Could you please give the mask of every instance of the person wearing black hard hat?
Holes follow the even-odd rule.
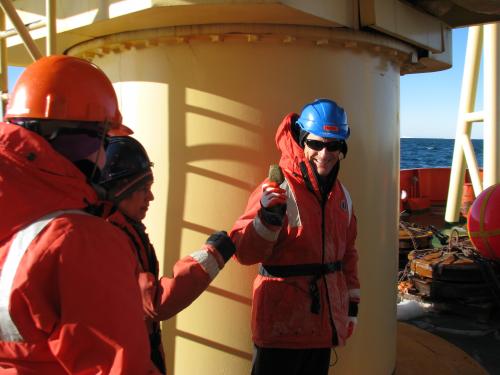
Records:
[[[304,374],[327,375],[330,366],[331,348],[345,344],[355,328],[360,291],[357,269],[358,254],[355,245],[357,225],[348,191],[337,178],[341,162],[347,154],[347,141],[350,131],[345,110],[329,99],[318,99],[304,107],[300,115],[291,112],[284,118],[276,133],[276,144],[281,153],[280,173],[272,173],[251,195],[245,212],[234,225],[230,235],[237,248],[235,257],[242,265],[261,264],[253,286],[252,315],[252,337],[255,347],[251,375]]]
[[[166,373],[165,363],[159,322],[170,318],[193,302],[208,286],[235,251],[234,245],[225,232],[216,232],[211,235],[201,249],[177,261],[174,267],[173,277],[160,276],[158,260],[143,223],[150,203],[154,198],[151,188],[154,181],[151,163],[144,147],[132,137],[109,137],[106,151],[107,161],[101,176],[101,185],[106,192],[106,197],[113,207],[106,215],[107,221],[121,228],[129,237],[134,247],[142,271],[138,277],[143,299],[143,305],[150,339],[151,359],[162,373]]]

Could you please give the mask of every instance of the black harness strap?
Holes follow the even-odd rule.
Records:
[[[282,278],[300,276],[313,276],[309,284],[309,291],[311,298],[311,312],[315,314],[319,314],[321,306],[320,301],[320,296],[317,281],[325,274],[337,272],[342,270],[342,261],[336,261],[336,262],[321,264],[305,264],[277,266],[267,265],[260,265],[259,272],[260,275],[268,277],[280,277]]]
[[[318,263],[307,264],[289,265],[260,265],[259,274],[269,277],[279,277],[310,276],[320,276],[325,274],[337,272],[342,270],[342,261],[337,261],[335,262],[322,264]]]
[[[150,273],[154,274],[156,280],[158,277],[158,273],[156,265],[157,261],[156,255],[150,244],[149,238],[145,232],[142,224],[133,222],[127,218],[127,220],[133,227],[140,239],[146,252],[149,268],[143,263],[141,253],[141,247],[132,233],[125,227],[120,227],[129,237],[132,241],[136,250],[136,253],[138,260],[144,271],[149,270]],[[160,324],[157,322],[153,322],[152,327],[152,332],[149,333],[150,349],[150,359],[160,372],[162,374],[166,374],[166,366],[163,354],[161,333]]]

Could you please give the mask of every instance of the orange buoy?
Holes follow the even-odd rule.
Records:
[[[484,190],[474,201],[469,211],[467,225],[469,236],[472,242],[481,255],[489,259],[500,260],[500,184],[496,184]]]
[[[463,192],[461,202],[461,207],[460,211],[463,216],[467,217],[470,208],[475,198],[475,196],[472,183],[464,183],[463,190]]]

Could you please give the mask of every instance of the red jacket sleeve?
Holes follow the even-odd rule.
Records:
[[[255,264],[266,260],[272,253],[274,245],[278,238],[281,227],[273,226],[265,224],[261,219],[259,215],[259,211],[261,207],[260,200],[262,193],[262,187],[260,186],[254,190],[249,199],[245,212],[235,223],[230,233],[230,236],[236,247],[235,257],[239,263],[246,265]]]
[[[83,233],[77,227],[56,239],[51,238],[52,246],[59,247],[57,283],[59,287],[58,299],[60,315],[59,322],[54,327],[48,341],[51,351],[68,373],[75,374],[103,373],[110,374],[159,374],[150,361],[149,346],[139,290],[136,279],[136,261],[131,255],[133,251],[124,251],[129,245],[124,235],[117,229],[108,224],[94,218],[80,216],[79,220],[82,227],[88,224],[95,225]]]
[[[173,269],[173,276],[170,278],[165,276],[160,278],[158,285],[158,292],[157,313],[156,320],[166,320],[173,316],[191,304],[209,285],[219,272],[224,266],[224,261],[218,252],[211,245],[204,245],[201,249],[177,261]]]

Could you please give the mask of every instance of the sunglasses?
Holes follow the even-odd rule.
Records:
[[[343,146],[343,141],[338,141],[336,140],[328,142],[325,142],[317,140],[306,139],[305,144],[311,149],[317,151],[321,151],[325,147],[327,151],[332,152],[341,150]]]

